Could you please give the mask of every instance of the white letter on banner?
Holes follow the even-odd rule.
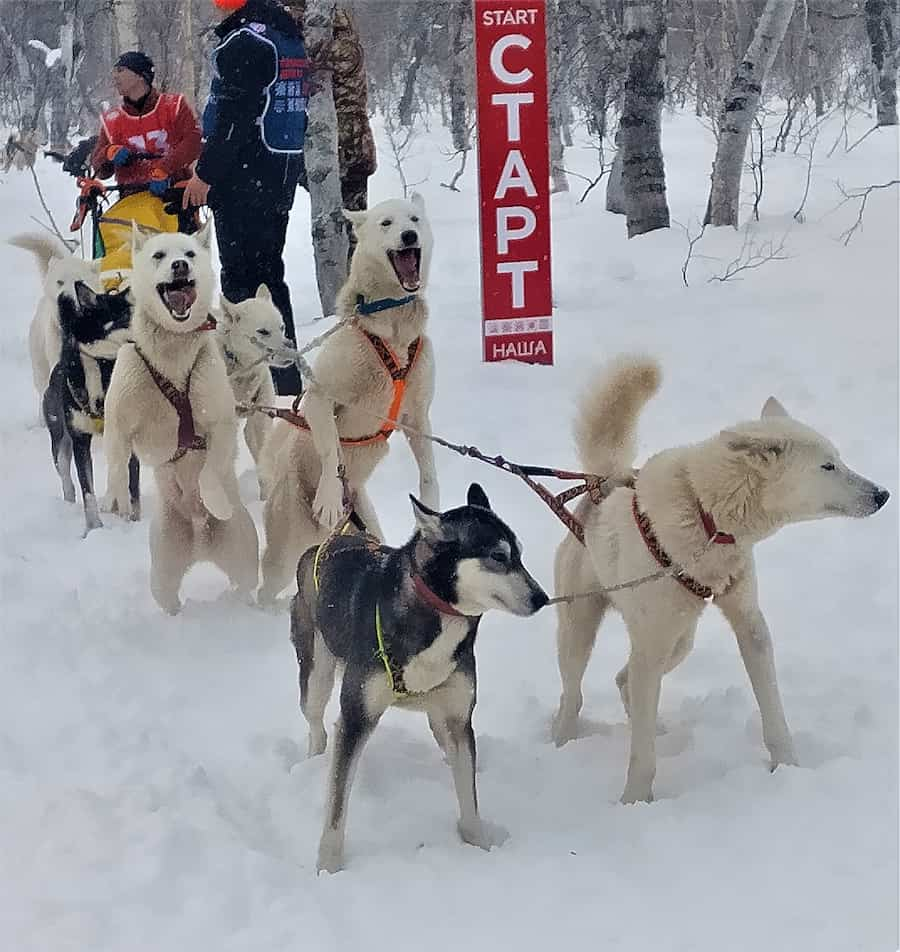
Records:
[[[538,264],[537,260],[525,261],[497,263],[497,274],[512,274],[512,308],[521,308],[525,306],[524,283],[524,274],[538,270]]]
[[[521,137],[519,109],[521,105],[534,103],[534,93],[494,93],[491,98],[492,105],[505,105],[507,113],[507,141],[512,142],[519,142]]]
[[[522,188],[528,197],[537,197],[537,192],[522,154],[519,150],[511,150],[508,155],[494,195],[495,200],[503,199],[509,190],[515,188]]]
[[[534,75],[530,69],[526,68],[514,74],[506,69],[503,63],[503,55],[509,47],[518,47],[522,49],[528,49],[531,45],[531,41],[528,37],[518,34],[509,34],[498,39],[493,46],[490,53],[490,64],[492,72],[498,80],[506,85],[521,85],[529,81]]]
[[[509,250],[509,242],[524,239],[534,232],[536,225],[536,217],[532,209],[522,206],[496,208],[497,236],[497,250],[500,255],[507,254]],[[524,222],[521,227],[514,229],[509,227],[509,221],[514,218],[520,218]]]

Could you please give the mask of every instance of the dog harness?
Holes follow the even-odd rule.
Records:
[[[379,604],[376,598],[375,611],[376,657],[383,664],[388,682],[395,700],[402,700],[419,693],[410,691],[406,687],[402,667],[390,657],[385,641]],[[428,587],[419,573],[415,572],[412,576],[413,585],[417,595],[431,608],[438,612],[460,617],[466,617]],[[342,521],[316,549],[313,565],[313,575],[314,589],[318,595],[319,589],[320,564],[323,557],[327,555],[327,548],[338,536],[345,535],[350,527],[353,513],[349,512]],[[371,536],[366,537],[377,545],[378,540]]]
[[[143,352],[135,344],[135,350],[141,358],[158,388],[175,410],[178,416],[178,449],[169,462],[177,462],[189,451],[207,449],[207,444],[205,438],[197,434],[189,396],[190,382],[193,366],[188,373],[184,390],[180,390],[167,378],[162,375],[151,363]]]
[[[672,560],[660,544],[653,530],[648,516],[640,510],[636,492],[632,499],[632,512],[637,527],[648,550],[661,567],[668,569],[673,565]],[[712,516],[698,504],[701,521],[710,543],[717,544],[735,544],[734,536],[717,530]],[[710,587],[680,571],[673,576],[683,587],[696,596],[704,600],[711,600],[716,595]]]
[[[391,379],[393,387],[392,398],[385,423],[376,433],[354,438],[342,437],[338,439],[342,446],[363,446],[387,440],[396,428],[406,388],[406,380],[416,361],[421,349],[421,338],[415,338],[409,345],[406,365],[401,367],[398,357],[384,339],[359,328],[372,346]],[[309,430],[308,421],[295,410],[289,411],[281,411],[277,415],[299,428]]]

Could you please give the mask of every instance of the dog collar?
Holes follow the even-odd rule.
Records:
[[[453,606],[435,593],[425,582],[419,573],[414,573],[412,577],[413,586],[420,599],[433,609],[441,613],[458,617],[467,617]]]
[[[195,329],[198,331],[211,331],[217,329],[217,321],[212,315],[208,315],[207,320]]]
[[[367,302],[362,294],[357,294],[356,305],[356,309],[359,314],[366,316],[397,307],[403,306],[416,300],[417,295],[414,293],[398,299],[392,298],[386,298]]]

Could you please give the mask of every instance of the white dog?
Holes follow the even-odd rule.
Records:
[[[839,515],[861,517],[875,513],[888,500],[889,493],[846,467],[834,446],[814,430],[791,418],[774,398],[768,399],[759,422],[740,423],[700,443],[666,450],[650,458],[641,468],[633,488],[618,487],[598,506],[584,499],[576,511],[585,528],[585,547],[570,536],[559,547],[556,559],[556,591],[569,593],[611,586],[653,573],[669,563],[683,570],[681,578],[668,577],[610,594],[559,606],[558,651],[563,693],[553,727],[557,745],[574,738],[582,702],[581,683],[602,616],[610,604],[623,615],[632,645],[629,660],[616,679],[631,725],[631,749],[623,802],[650,801],[656,768],[655,745],[656,721],[662,676],[676,667],[690,652],[698,619],[709,601],[715,601],[732,627],[760,709],[764,740],[774,765],[797,763],[777,684],[770,634],[757,600],[753,546],[787,524]],[[654,361],[624,357],[607,368],[579,405],[575,431],[582,462],[590,472],[627,481],[635,452],[635,427],[640,410],[658,388],[660,373]]]
[[[283,354],[295,345],[285,336],[283,316],[274,304],[268,287],[264,284],[259,287],[255,296],[239,303],[230,303],[223,295],[217,319],[216,336],[224,357],[229,380],[237,404],[273,405],[276,395],[269,366],[288,366],[293,361]],[[272,425],[271,419],[262,412],[238,411],[238,416],[245,418],[244,438],[258,470],[263,445]],[[263,483],[260,478],[260,498],[265,498]]]
[[[62,340],[59,319],[58,298],[63,293],[76,303],[78,298],[74,287],[77,280],[98,294],[102,289],[100,278],[100,262],[84,260],[71,253],[59,240],[47,235],[28,233],[15,236],[9,240],[10,244],[32,253],[37,261],[42,280],[42,295],[29,329],[29,345],[34,385],[40,399],[45,394],[52,370],[60,358]]]
[[[425,332],[427,310],[424,295],[433,240],[420,195],[409,201],[391,199],[363,212],[345,212],[359,238],[347,280],[337,299],[339,317],[356,319],[325,341],[314,364],[315,381],[305,392],[299,408],[306,423],[298,427],[278,420],[263,451],[262,476],[268,490],[265,511],[266,547],[263,554],[260,600],[272,601],[293,579],[299,556],[339,521],[343,508],[339,463],[343,463],[354,508],[371,533],[382,536],[378,520],[365,489],[365,482],[388,451],[389,417],[423,432],[430,431],[429,412],[434,386],[433,350]],[[439,509],[439,497],[431,444],[410,433],[408,439],[419,469],[419,495],[428,508]]]
[[[206,559],[223,569],[238,592],[248,594],[258,582],[258,541],[252,519],[240,501],[235,470],[237,420],[224,362],[213,335],[204,332],[213,326],[209,318],[214,282],[209,252],[210,231],[208,222],[196,235],[158,234],[148,238],[134,226],[131,289],[135,302],[131,328],[134,340],[120,349],[106,397],[105,446],[109,470],[108,508],[129,516],[128,461],[133,451],[142,463],[154,466],[161,509],[151,528],[151,591],[162,609],[173,614],[180,609],[179,589],[184,575],[195,562]]]

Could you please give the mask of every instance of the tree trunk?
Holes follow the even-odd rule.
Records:
[[[616,152],[607,182],[606,195],[606,210],[611,213],[625,215],[627,214],[627,201],[624,189],[623,167],[622,130],[620,125],[616,132],[615,137]]]
[[[794,10],[795,0],[767,0],[751,43],[734,77],[722,107],[718,145],[712,175],[712,185],[704,224],[738,227],[741,176],[752,123],[757,111],[764,82],[773,64],[786,32]]]
[[[823,75],[820,42],[821,44],[821,27],[820,18],[815,7],[810,3],[807,10],[807,44],[811,90],[815,107],[815,114],[818,119],[825,115],[825,99],[823,85]]]
[[[629,54],[625,85],[624,106],[620,125],[623,181],[626,203],[628,238],[657,229],[669,227],[669,213],[666,197],[665,173],[661,143],[661,113],[665,93],[664,64],[667,25],[664,0],[635,0],[625,7],[625,37]]]
[[[898,36],[898,0],[866,0],[865,5],[866,27],[871,47],[878,126],[898,125],[897,96]]]
[[[115,13],[117,48],[116,55],[127,51],[139,49],[139,43],[137,33],[137,17],[136,0],[116,0]]]
[[[334,314],[336,295],[345,281],[347,272],[348,240],[344,222],[339,172],[337,119],[333,96],[331,72],[324,68],[314,73],[314,88],[308,102],[308,122],[305,140],[305,162],[311,208],[311,230],[320,300],[323,314]],[[308,47],[314,50],[329,50],[333,41],[332,20],[335,5],[333,0],[307,0],[303,33]]]
[[[458,153],[470,149],[468,101],[466,83],[467,72],[464,52],[471,47],[468,41],[468,32],[471,15],[471,4],[466,0],[456,0],[451,6],[449,13],[450,48],[450,66],[451,72],[449,86],[450,125],[453,147]]]
[[[561,134],[564,106],[564,92],[561,73],[561,61],[559,19],[559,14],[555,0],[549,0],[546,5],[546,14],[549,94],[548,105],[551,189],[552,193],[569,191],[569,183],[564,167],[565,163],[564,148]]]

